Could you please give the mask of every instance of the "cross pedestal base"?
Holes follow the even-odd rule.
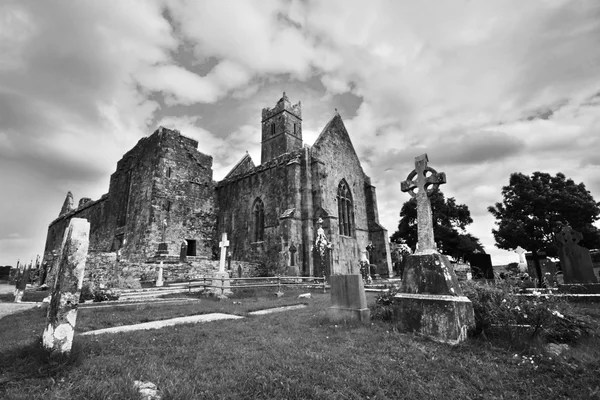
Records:
[[[472,303],[463,294],[451,264],[446,257],[438,253],[409,255],[407,259],[400,293],[396,295],[393,305],[394,315],[398,322],[398,327],[401,331],[418,333],[437,341],[455,345],[466,339],[467,330],[475,324],[474,314]]]
[[[467,330],[475,325],[474,314],[472,304],[469,299],[464,296],[434,295],[401,293],[396,295],[393,305],[393,313],[400,331],[417,333],[439,342],[455,345],[467,339]]]
[[[158,246],[158,250],[156,253],[156,257],[164,257],[168,256],[169,253],[168,248],[168,243],[164,242],[160,242]]]
[[[226,296],[233,294],[230,288],[230,277],[228,272],[215,272],[213,276],[212,285],[210,292],[214,295],[217,296],[223,295]]]

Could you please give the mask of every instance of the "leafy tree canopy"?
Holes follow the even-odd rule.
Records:
[[[465,254],[469,254],[476,250],[484,252],[483,247],[477,237],[465,232],[466,226],[473,222],[468,207],[463,204],[457,204],[454,198],[445,199],[444,194],[438,190],[434,190],[429,198],[431,203],[433,218],[434,238],[440,252],[455,259],[463,258]],[[405,243],[414,250],[418,241],[417,230],[417,205],[415,197],[403,204],[400,214],[398,229],[391,237],[392,242]]]
[[[558,251],[553,235],[566,223],[583,234],[583,240],[580,245],[590,248],[600,248],[600,232],[592,223],[600,218],[600,203],[595,202],[592,196],[583,183],[576,184],[573,180],[567,178],[561,172],[552,177],[549,173],[535,172],[530,176],[519,173],[514,173],[510,175],[509,185],[502,188],[503,201],[487,208],[496,219],[497,229],[492,230],[496,243],[499,248],[510,250],[520,246],[529,251],[534,252],[545,251],[548,256],[556,257]]]

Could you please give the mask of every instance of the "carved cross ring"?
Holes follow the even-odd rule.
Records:
[[[438,189],[440,184],[446,183],[445,173],[439,173],[434,169],[428,166],[423,169],[423,177],[418,177],[418,172],[414,170],[408,175],[406,180],[401,183],[401,192],[408,192],[412,197],[416,197],[415,189],[419,188],[421,182],[426,193],[429,197],[433,191]],[[431,172],[430,178],[425,176],[426,172]]]

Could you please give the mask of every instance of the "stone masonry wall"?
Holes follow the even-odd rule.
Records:
[[[333,257],[334,273],[359,273],[360,252],[364,250],[371,240],[369,230],[368,206],[374,206],[367,201],[365,186],[370,184],[369,178],[365,175],[340,116],[336,115],[325,128],[323,132],[312,147],[312,156],[317,161],[313,163],[313,176],[314,205],[315,209],[322,208],[335,218],[325,219],[323,227],[328,237],[334,243]],[[354,237],[339,235],[338,224],[339,224],[337,198],[338,187],[342,179],[346,181],[351,191],[354,208]],[[381,255],[385,249],[378,249],[372,253]],[[372,210],[371,215],[376,215]]]
[[[218,232],[227,232],[230,243],[230,250],[234,259],[263,263],[267,269],[273,273],[286,273],[287,261],[282,259],[282,239],[284,249],[288,247],[291,240],[297,245],[302,242],[299,229],[292,230],[291,237],[288,229],[284,232],[280,218],[285,211],[299,208],[300,189],[296,187],[297,174],[294,170],[298,169],[302,151],[286,154],[259,166],[250,172],[219,182],[217,186],[217,201],[219,205],[218,222]],[[258,197],[264,203],[264,240],[255,242],[253,229],[254,225],[253,207]],[[293,212],[292,219],[301,214],[299,209]],[[303,261],[299,259],[300,266]]]

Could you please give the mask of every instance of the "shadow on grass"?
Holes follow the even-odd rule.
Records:
[[[0,370],[4,372],[0,378],[0,390],[12,385],[20,385],[19,381],[34,379],[43,379],[54,378],[67,373],[73,368],[80,364],[83,352],[80,344],[75,342],[70,353],[64,354],[53,354],[44,348],[40,337],[25,345],[0,353]]]

